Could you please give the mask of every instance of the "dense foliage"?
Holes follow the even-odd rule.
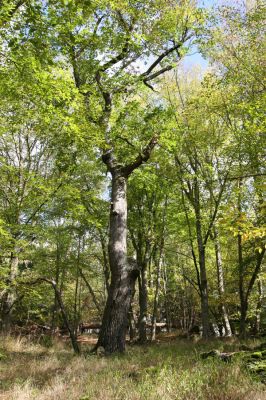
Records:
[[[263,290],[265,286],[265,150],[265,82],[264,78],[265,30],[265,7],[259,2],[249,9],[229,6],[208,10],[201,8],[192,0],[182,1],[88,0],[4,1],[0,3],[0,282],[1,326],[3,330],[26,329],[34,324],[51,330],[68,329],[75,350],[75,340],[81,323],[93,324],[113,318],[110,303],[113,289],[119,293],[118,283],[131,262],[136,264],[136,288],[126,310],[131,338],[139,337],[141,342],[154,338],[161,322],[168,330],[177,329],[184,334],[202,332],[205,339],[211,335],[258,334],[266,328],[265,301]],[[128,237],[123,250],[127,258],[116,260],[113,204],[117,174],[126,181],[122,197],[128,199]],[[197,48],[210,66],[203,70],[198,66],[189,69],[182,60]],[[107,333],[101,332],[101,344],[106,342]],[[115,262],[123,267],[116,271]]]

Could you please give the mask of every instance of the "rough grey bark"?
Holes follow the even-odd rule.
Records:
[[[126,333],[128,322],[128,315],[135,287],[135,282],[139,273],[138,264],[127,258],[127,181],[130,174],[144,162],[148,160],[152,150],[157,142],[157,138],[152,138],[141,154],[138,155],[133,163],[123,166],[116,163],[111,152],[106,153],[103,157],[103,160],[107,166],[112,178],[111,203],[110,211],[109,240],[108,250],[111,275],[111,281],[102,320],[102,324],[98,340],[96,347],[103,347],[106,353],[121,352],[125,350]]]
[[[214,225],[214,240],[216,259],[217,273],[218,285],[218,289],[220,300],[220,306],[223,323],[225,331],[225,336],[229,336],[228,337],[232,336],[232,333],[228,315],[226,306],[225,306],[223,298],[224,296],[225,291],[224,286],[224,275],[223,270],[222,257],[220,245],[218,230],[215,224]]]
[[[118,351],[123,352],[125,348],[125,343],[128,319],[128,315],[134,291],[135,281],[138,275],[138,269],[136,264],[129,263],[127,257],[127,199],[126,195],[127,187],[127,177],[117,171],[113,171],[112,176],[112,191],[110,215],[109,257],[111,273],[111,283],[109,289],[107,301],[104,312],[101,329],[98,340],[97,347],[102,346],[105,350],[105,352],[110,353]]]

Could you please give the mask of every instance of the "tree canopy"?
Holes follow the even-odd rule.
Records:
[[[124,351],[127,332],[142,343],[155,338],[160,325],[168,330],[176,329],[185,334],[202,333],[203,337],[257,334],[266,328],[263,291],[265,280],[265,98],[264,59],[265,49],[265,7],[258,1],[250,8],[228,5],[207,10],[192,0],[150,0],[143,2],[135,0],[78,0],[0,1],[0,297],[2,330],[26,329],[30,325],[44,326],[51,332],[67,329],[75,351],[79,352],[77,336],[85,325],[97,325],[100,330],[97,347],[104,347],[106,352]],[[187,56],[196,51],[208,61],[208,68],[186,66]]]

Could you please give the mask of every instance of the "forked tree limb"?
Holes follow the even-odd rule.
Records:
[[[158,142],[158,138],[156,134],[155,136],[152,137],[149,142],[139,155],[136,158],[133,162],[123,167],[123,172],[125,175],[127,177],[144,162],[148,161],[148,160],[150,157],[152,151]]]

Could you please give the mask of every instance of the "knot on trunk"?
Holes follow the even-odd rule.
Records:
[[[140,271],[140,267],[137,262],[133,257],[128,257],[127,260],[127,265],[130,276],[135,280],[138,278]]]

